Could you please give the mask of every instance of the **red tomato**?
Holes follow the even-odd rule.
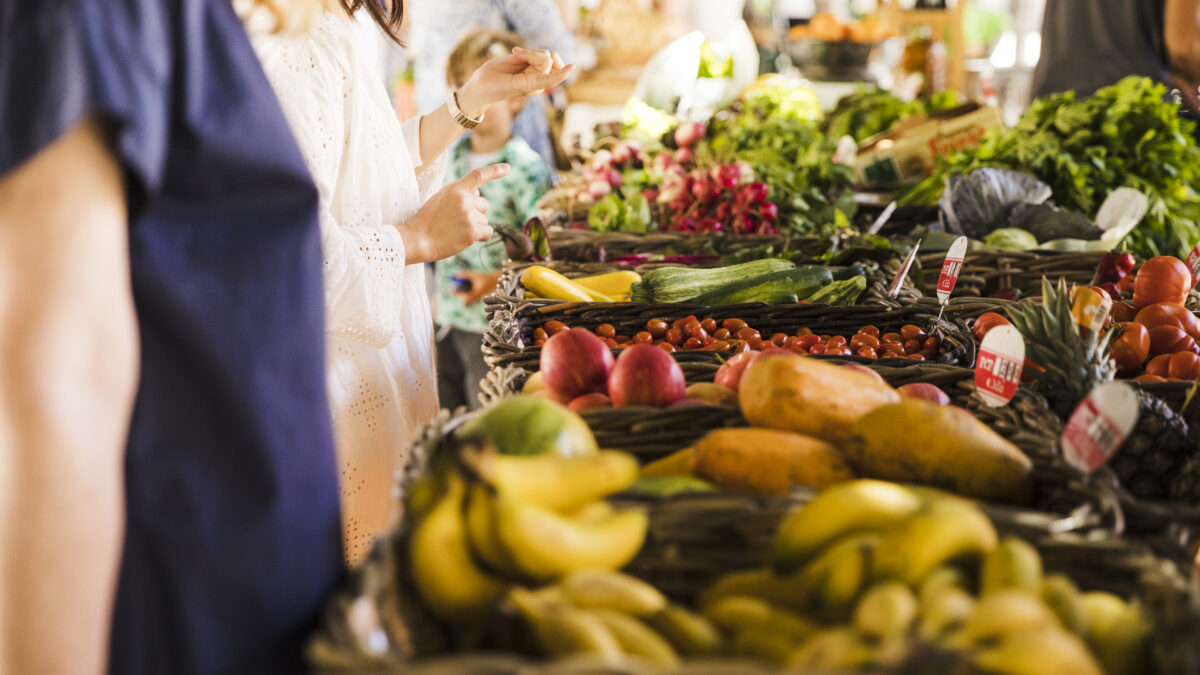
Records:
[[[701,327],[709,334],[713,333],[718,327],[715,319],[711,318],[707,318],[700,322]]]
[[[860,334],[871,335],[876,337],[880,337],[880,329],[872,325],[868,325],[861,328],[858,332]]]
[[[533,332],[533,336],[535,340],[546,340],[548,336],[544,328],[538,327]],[[604,337],[604,335],[600,335],[599,330],[597,330],[598,337]]]
[[[669,342],[663,342],[657,345],[659,348],[669,353],[673,353],[673,352],[677,351],[677,347]]]
[[[812,330],[806,327],[802,327],[796,331],[795,335],[799,337],[805,336],[814,334]]]
[[[1144,263],[1138,271],[1134,281],[1133,300],[1134,304],[1139,310],[1151,304],[1165,302],[1183,304],[1190,286],[1191,274],[1187,266],[1180,260],[1172,256],[1155,256]]]
[[[761,335],[759,331],[751,327],[747,326],[740,329],[736,332],[736,336],[740,339],[746,340],[752,338],[762,340]]]
[[[1004,325],[1012,325],[1007,318],[997,313],[989,312],[982,315],[976,319],[972,327],[972,332],[973,336],[977,342],[981,342],[986,334],[994,327]]]
[[[900,334],[892,332],[890,332],[883,335],[880,342],[887,344],[895,344],[902,345],[904,340]]]
[[[691,329],[685,332],[689,336],[704,341],[710,337],[707,331],[698,324],[691,324]]]
[[[546,333],[551,336],[568,329],[568,327],[563,322],[555,320],[547,322],[544,326]]]
[[[827,353],[827,348],[824,344],[818,343],[808,348],[808,353],[816,355],[823,354]]]
[[[918,361],[925,361],[925,357],[920,354],[911,354],[904,357],[905,358]]]
[[[1168,374],[1170,354],[1162,354],[1152,358],[1146,366],[1145,370],[1145,374],[1152,375],[1165,378]]]
[[[540,347],[544,345],[546,343],[546,339],[544,338],[537,338],[534,342],[534,346]]]
[[[859,333],[855,335],[851,338],[849,343],[852,349],[870,348],[873,350],[878,349],[881,343],[877,337],[872,335]]]
[[[938,356],[938,352],[934,350],[924,350],[924,349],[917,353],[922,356],[926,360],[936,360]]]
[[[1146,327],[1139,323],[1122,323],[1123,333],[1111,345],[1110,349],[1111,355],[1117,366],[1117,376],[1122,377],[1129,377],[1140,372],[1150,353],[1150,334]]]
[[[825,353],[828,355],[837,355],[842,356],[849,355],[850,351],[846,347],[842,346],[836,347],[831,347],[827,349]]]
[[[726,352],[730,351],[730,346],[728,342],[723,340],[714,340],[703,347],[704,351]]]
[[[1129,302],[1115,302],[1111,311],[1111,316],[1113,320],[1119,323],[1134,321],[1138,310]]]
[[[677,328],[682,330],[685,325],[691,321],[699,321],[694,315],[690,315],[680,319],[675,320],[671,325],[673,328]]]
[[[930,335],[922,344],[922,350],[932,350],[937,351],[940,347],[940,340],[936,337]]]
[[[683,348],[686,350],[694,350],[699,349],[704,346],[702,341],[700,339],[693,337],[689,337],[683,344]]]
[[[1194,380],[1200,377],[1200,356],[1194,353],[1188,352],[1180,352],[1172,354],[1168,362],[1168,378],[1174,380]]]
[[[744,320],[736,318],[727,318],[722,321],[721,326],[733,333],[734,333],[747,325]]]
[[[650,334],[656,338],[661,338],[666,334],[670,327],[668,323],[661,319],[650,319],[646,325],[646,329]]]
[[[1200,339],[1200,322],[1194,314],[1186,309],[1183,305],[1174,303],[1161,302],[1148,305],[1137,312],[1134,320],[1150,329],[1163,325],[1174,325],[1181,328],[1194,339]]]
[[[909,353],[915,353],[921,351],[924,342],[920,339],[907,339],[904,344],[905,351]]]
[[[918,339],[919,340],[924,340],[927,336],[924,330],[917,326],[913,325],[906,325],[902,327],[900,332],[902,337],[906,340]]]
[[[1117,289],[1125,296],[1129,296],[1133,293],[1135,284],[1135,275],[1129,275],[1116,282]]]
[[[671,328],[666,333],[665,338],[667,342],[677,347],[683,344],[684,338],[682,331],[678,328]]]
[[[735,354],[747,352],[759,349],[761,344],[757,347],[743,340],[737,340],[736,339],[727,341],[730,346],[730,352]]]
[[[1137,382],[1164,382],[1169,381],[1165,378],[1157,375],[1145,374],[1134,377],[1132,381]]]
[[[862,347],[856,351],[859,356],[871,359],[877,359],[878,355],[875,349],[870,347]]]
[[[633,340],[634,343],[645,344],[650,344],[653,340],[653,336],[647,331],[640,331],[634,335]]]
[[[904,356],[903,350],[895,345],[884,345],[879,351],[880,358],[899,358]]]
[[[1197,352],[1196,342],[1180,328],[1173,325],[1165,325],[1154,328],[1149,331],[1150,341],[1150,354],[1154,356],[1184,351]]]
[[[776,345],[782,347],[789,338],[788,334],[778,332],[771,335],[770,341]]]
[[[732,335],[728,329],[722,327],[713,332],[713,337],[717,339],[724,340],[728,339]]]

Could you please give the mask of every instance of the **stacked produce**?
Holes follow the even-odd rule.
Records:
[[[829,488],[780,524],[771,567],[726,574],[700,595],[701,613],[720,628],[729,649],[739,654],[798,669],[827,671],[874,670],[919,663],[925,672],[960,672],[968,665],[995,673],[1139,673],[1149,668],[1149,621],[1138,607],[1105,592],[1082,593],[1067,575],[1044,575],[1039,552],[1021,539],[999,537],[993,524],[972,502],[940,492],[863,479]]]
[[[641,282],[641,276],[630,270],[626,270],[570,279],[551,269],[540,265],[527,267],[521,276],[521,281],[528,293],[527,297],[543,298],[575,302],[617,302],[630,300],[631,289],[633,285]]]
[[[788,260],[769,258],[739,264],[707,269],[668,267],[657,268],[646,273],[641,282],[633,285],[630,291],[632,301],[652,303],[691,303],[711,306],[756,302],[771,304],[795,303],[802,300],[815,304],[845,305],[854,304],[867,286],[863,270],[849,267],[842,276],[849,277],[835,281],[829,269],[821,266],[796,266]]]

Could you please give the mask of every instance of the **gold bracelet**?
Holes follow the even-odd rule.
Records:
[[[457,92],[452,90],[447,96],[446,102],[446,106],[450,114],[455,121],[464,128],[469,130],[474,128],[483,121],[485,115],[481,114],[477,119],[469,118],[461,109],[458,103],[457,96]]]

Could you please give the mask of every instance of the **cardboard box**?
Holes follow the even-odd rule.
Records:
[[[891,186],[918,181],[930,175],[934,168],[936,158],[952,150],[977,146],[988,129],[1005,125],[1001,112],[997,107],[985,107],[973,103],[930,117],[920,116],[903,121],[887,133],[869,140],[859,148],[855,164],[856,178],[861,185]]]

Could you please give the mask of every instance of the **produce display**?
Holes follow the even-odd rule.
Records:
[[[691,303],[710,306],[758,302],[781,304],[805,301],[813,304],[850,305],[855,303],[868,286],[862,269],[850,268],[838,275],[849,277],[835,281],[829,268],[816,266],[797,266],[786,260],[768,258],[729,266],[705,269],[662,267],[646,272],[641,281],[630,288],[630,296],[633,301],[652,303]]]
[[[965,102],[957,93],[950,91],[940,92],[929,97],[906,102],[891,92],[872,85],[860,85],[856,92],[841,98],[823,121],[821,127],[826,134],[832,137],[850,136],[859,142],[889,130],[896,123],[911,117],[950,110]]]
[[[521,281],[529,293],[529,297],[543,298],[575,302],[617,302],[630,300],[631,288],[642,280],[640,275],[633,271],[619,271],[570,279],[551,269],[540,265],[527,267],[521,276]]]

